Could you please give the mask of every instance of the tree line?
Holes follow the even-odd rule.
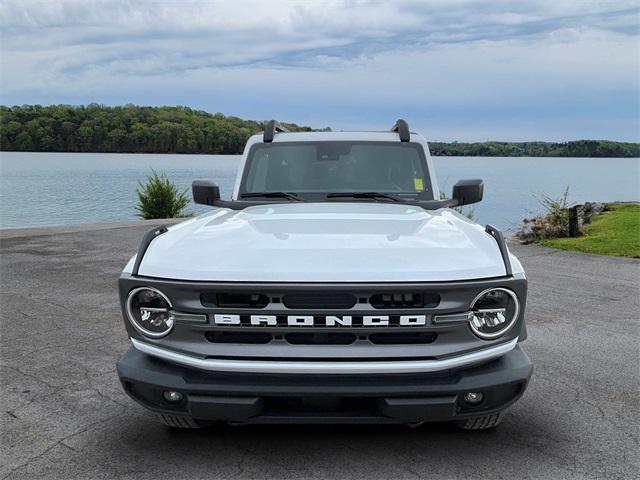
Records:
[[[434,142],[429,143],[431,154],[437,156],[498,156],[517,157],[521,156],[532,157],[640,157],[640,143],[622,142],[603,140],[578,140],[560,143],[535,141],[531,142],[499,142],[463,143],[454,142],[450,143]]]
[[[166,153],[237,154],[242,152],[246,140],[252,135],[263,130],[264,122],[210,113],[181,106],[173,107],[149,107],[130,105],[112,107],[96,104],[83,106],[57,105],[46,106],[30,105],[8,107],[0,105],[0,150],[7,151],[144,153]],[[430,147],[432,155],[459,156],[531,156],[590,157],[640,157],[640,144],[599,140],[580,140],[563,143],[539,142],[511,142],[453,143],[431,142]],[[284,123],[291,131],[313,131],[311,127]]]
[[[213,114],[184,107],[148,107],[132,105],[112,107],[95,104],[84,106],[54,105],[49,106],[29,105],[10,107],[0,106],[0,148],[5,151],[88,152],[133,153],[237,154],[242,152],[246,140],[252,135],[263,130],[264,122],[243,119],[218,113]],[[291,131],[312,131],[311,127],[283,123]]]

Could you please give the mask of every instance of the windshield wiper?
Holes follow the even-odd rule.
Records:
[[[379,199],[388,200],[396,202],[402,200],[392,195],[379,192],[336,192],[327,194],[327,198],[348,198]]]
[[[245,193],[241,194],[241,198],[282,198],[287,200],[300,201],[306,201],[296,193],[290,192],[275,192],[257,192]]]

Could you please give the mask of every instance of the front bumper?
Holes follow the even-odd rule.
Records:
[[[533,369],[530,360],[520,347],[516,347],[502,356],[482,365],[430,373],[373,374],[369,375],[332,375],[320,374],[308,375],[269,373],[238,373],[206,371],[175,364],[153,357],[132,348],[118,361],[117,370],[125,391],[135,400],[152,411],[172,415],[180,415],[203,421],[222,421],[236,423],[399,423],[458,420],[493,413],[508,407],[523,394]],[[463,394],[470,391],[483,392],[484,400],[476,407],[463,402]],[[185,395],[179,404],[165,402],[162,393],[167,390],[179,391]]]

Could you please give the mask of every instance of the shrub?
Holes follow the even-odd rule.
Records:
[[[572,205],[568,202],[569,189],[568,185],[559,198],[556,199],[544,194],[539,197],[535,197],[543,208],[544,212],[531,218],[525,219],[523,227],[515,233],[515,236],[525,243],[535,242],[546,239],[565,237],[569,236],[569,210]]]
[[[536,197],[541,205],[545,210],[544,218],[547,230],[544,232],[545,238],[552,238],[569,236],[569,211],[570,205],[568,201],[569,186],[567,186],[562,195],[557,200],[545,194],[540,197]]]
[[[139,202],[136,208],[139,217],[146,219],[171,218],[185,216],[183,211],[190,202],[185,190],[181,192],[178,189],[167,177],[164,173],[159,175],[152,169],[152,175],[148,176],[145,184],[139,183],[140,188],[137,191]]]

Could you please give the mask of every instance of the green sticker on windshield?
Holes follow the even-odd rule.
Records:
[[[414,186],[416,191],[423,191],[424,189],[423,179],[421,178],[414,178]]]

